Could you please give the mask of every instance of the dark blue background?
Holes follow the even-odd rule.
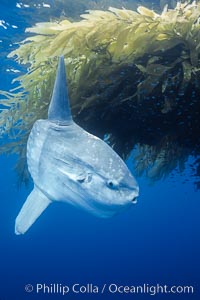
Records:
[[[65,297],[52,295],[47,297],[33,294],[26,294],[23,287],[28,283],[57,283],[70,284],[75,282],[101,284],[114,282],[125,285],[133,285],[146,283],[150,284],[185,285],[193,285],[196,291],[195,295],[160,295],[154,297],[157,299],[199,299],[199,255],[200,251],[199,234],[200,223],[199,216],[199,193],[193,191],[192,183],[182,184],[182,178],[178,175],[173,179],[158,183],[152,187],[147,185],[144,179],[139,180],[141,194],[137,205],[130,210],[116,217],[107,220],[99,219],[64,204],[52,204],[24,236],[14,236],[14,220],[22,204],[31,188],[18,190],[15,183],[16,179],[13,170],[14,158],[1,157],[0,167],[1,171],[0,179],[1,185],[0,232],[0,246],[1,300],[28,299],[117,299],[149,299],[154,296],[136,295],[110,295],[106,297],[98,297],[94,294]]]
[[[149,186],[143,177],[138,179],[141,193],[137,205],[128,211],[116,217],[107,220],[94,217],[86,213],[63,204],[54,204],[48,208],[29,231],[23,236],[15,236],[14,231],[14,223],[16,216],[32,187],[17,189],[16,176],[13,169],[17,158],[1,156],[0,161],[0,278],[0,300],[75,299],[176,299],[200,299],[200,261],[199,257],[200,249],[200,201],[199,192],[195,192],[193,184],[188,171],[182,176],[177,174],[173,177],[163,182],[158,182],[153,186]],[[106,283],[116,283],[124,285],[162,284],[173,285],[194,285],[195,295],[159,295],[155,296],[145,295],[97,295],[93,294],[81,295],[37,295],[33,292],[29,294],[24,291],[24,286],[29,283],[34,285],[38,283],[56,283],[71,284],[76,283],[91,283],[99,285]],[[0,77],[0,87],[6,90],[10,88],[10,80],[15,75],[4,72],[9,63],[4,54],[3,50],[7,50],[6,46],[14,33],[21,35],[26,24],[15,9],[15,1],[11,1],[6,10],[4,1],[0,0],[2,18],[20,24],[20,28],[15,31],[11,28],[6,31],[0,26],[1,36],[5,39],[2,45],[1,60],[2,71]],[[185,178],[190,180],[183,184]]]

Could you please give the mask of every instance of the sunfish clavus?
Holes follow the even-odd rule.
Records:
[[[48,112],[48,120],[37,120],[32,128],[27,145],[27,158],[28,168],[34,182],[34,187],[24,204],[16,219],[15,228],[16,235],[25,233],[45,209],[52,203],[56,201],[62,201],[84,209],[100,217],[110,217],[123,210],[135,203],[139,193],[139,189],[136,181],[122,159],[116,154],[112,148],[103,141],[95,136],[90,134],[84,130],[73,121],[70,109],[67,90],[64,57],[60,57],[53,93]]]

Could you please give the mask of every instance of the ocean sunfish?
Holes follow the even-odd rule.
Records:
[[[34,183],[34,187],[24,204],[16,219],[15,228],[15,234],[24,234],[47,207],[50,204],[57,201],[62,201],[83,209],[99,217],[110,217],[134,204],[139,193],[139,188],[136,181],[126,165],[111,147],[102,140],[84,130],[73,121],[70,109],[67,89],[64,57],[61,56],[59,62],[53,93],[48,112],[48,119],[44,120],[37,120],[33,126],[27,144],[27,158],[28,168]]]

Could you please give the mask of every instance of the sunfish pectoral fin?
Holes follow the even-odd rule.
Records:
[[[17,235],[22,234],[24,234],[31,226],[41,214],[48,206],[51,202],[46,195],[45,195],[36,187],[35,186],[33,190],[30,194],[24,204],[16,219],[15,224],[15,232]]]

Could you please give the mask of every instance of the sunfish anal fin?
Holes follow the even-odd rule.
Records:
[[[48,206],[51,202],[46,195],[45,195],[35,186],[33,190],[27,198],[23,206],[16,219],[15,224],[15,232],[17,235],[22,234],[24,234],[31,226],[42,213]]]

